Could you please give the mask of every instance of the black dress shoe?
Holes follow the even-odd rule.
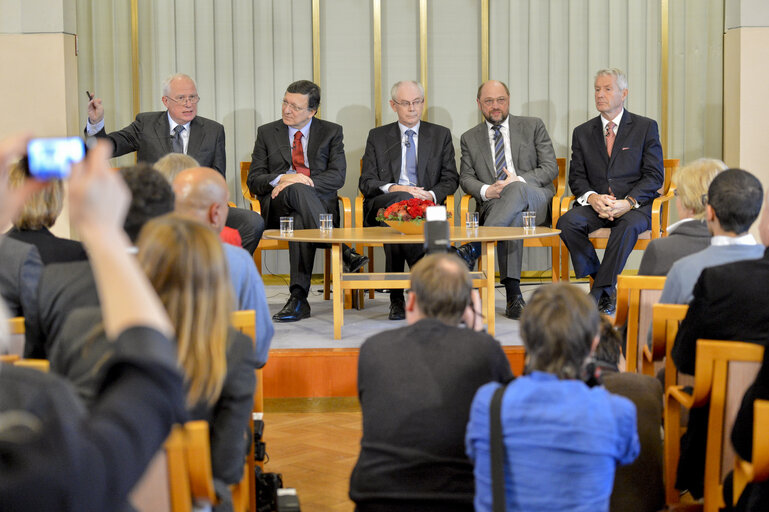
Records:
[[[507,318],[518,320],[526,304],[521,294],[515,296],[512,300],[507,299],[505,314]]]
[[[609,316],[614,314],[616,310],[616,294],[603,294],[598,302],[598,309],[600,313],[604,314]]]
[[[468,243],[462,245],[456,249],[456,253],[467,265],[470,271],[474,270],[476,265],[476,261],[480,255],[475,249],[472,244]]]
[[[392,299],[390,304],[389,317],[388,315],[389,320],[401,320],[405,319],[405,303],[403,298],[399,298],[395,299]]]
[[[352,249],[351,249],[343,255],[343,264],[345,273],[352,273],[356,272],[370,260],[367,256],[361,255],[356,252]]]
[[[311,316],[311,310],[308,302],[306,298],[301,298],[292,294],[282,309],[272,317],[273,321],[280,322],[294,322]]]

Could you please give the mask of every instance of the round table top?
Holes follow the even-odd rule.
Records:
[[[390,244],[407,243],[421,243],[424,239],[423,234],[415,235],[409,235],[403,234],[391,227],[365,227],[363,228],[335,228],[328,232],[323,232],[318,229],[310,229],[294,230],[293,235],[281,235],[278,229],[265,230],[263,234],[263,238],[300,242],[327,243],[386,243]],[[449,226],[449,237],[452,242],[476,242],[510,240],[522,240],[528,238],[551,237],[559,235],[561,230],[540,226],[531,231],[527,231],[520,227],[504,227],[482,226],[472,229],[463,227]]]

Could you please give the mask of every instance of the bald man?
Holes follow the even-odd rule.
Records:
[[[175,212],[195,219],[209,226],[219,234],[227,220],[229,194],[226,182],[222,175],[212,168],[197,167],[182,171],[175,178],[172,185],[175,195]],[[266,363],[270,344],[274,331],[267,304],[263,283],[248,252],[241,248],[228,244],[223,245],[239,310],[254,309],[256,313],[256,344],[255,353],[259,367]]]

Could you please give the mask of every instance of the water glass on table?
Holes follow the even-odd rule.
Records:
[[[474,229],[479,227],[479,212],[466,212],[466,229]]]
[[[523,226],[525,231],[534,231],[536,226],[536,212],[532,211],[523,211]]]
[[[322,232],[329,232],[333,230],[333,214],[328,213],[324,213],[319,215],[319,227]]]
[[[287,216],[289,217],[280,217],[280,233],[282,236],[289,235],[293,235],[293,217]]]

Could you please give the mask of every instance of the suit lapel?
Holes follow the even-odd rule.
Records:
[[[319,120],[313,117],[310,127],[309,137],[309,141],[306,158],[309,165],[310,171],[312,175],[312,169],[317,167],[314,163],[314,159],[321,141],[322,128]]]
[[[280,149],[280,154],[290,167],[292,162],[291,155],[291,148],[288,144],[288,127],[282,121],[276,125],[275,134],[277,147]]]
[[[197,157],[199,151],[202,145],[204,135],[201,124],[196,117],[191,121],[190,125],[189,142],[188,140],[187,154],[193,157]]]
[[[631,128],[632,120],[630,113],[625,109],[619,124],[613,148],[611,157],[609,160],[609,166],[612,166],[617,154],[622,151],[623,145]]]
[[[518,118],[513,116],[509,116],[508,128],[510,147],[510,152],[513,163],[517,175],[518,173],[520,158],[520,143],[523,138],[521,132],[520,122]]]
[[[608,167],[609,161],[603,129],[603,125],[601,119],[600,115],[594,119],[592,128],[593,138],[598,154],[600,154],[604,163]],[[616,145],[616,139],[615,141],[615,147]]]
[[[423,122],[422,122],[419,129],[417,155],[417,184],[423,187],[427,186],[427,181],[426,170],[430,152],[430,144],[432,143],[430,126]]]
[[[157,138],[160,142],[165,154],[171,153],[172,149],[170,131],[170,125],[168,119],[168,114],[165,110],[159,117],[154,127]]]
[[[400,129],[397,122],[392,124],[392,127],[388,131],[386,138],[386,151],[391,153],[391,155],[384,154],[384,157],[389,165],[390,176],[382,176],[382,181],[398,184],[400,179],[402,151]]]
[[[476,145],[480,150],[482,156],[482,160],[485,165],[485,171],[487,174],[487,179],[482,179],[480,180],[492,185],[496,180],[496,174],[491,151],[488,126],[484,120],[475,130]],[[477,175],[478,170],[477,168],[476,173]]]

